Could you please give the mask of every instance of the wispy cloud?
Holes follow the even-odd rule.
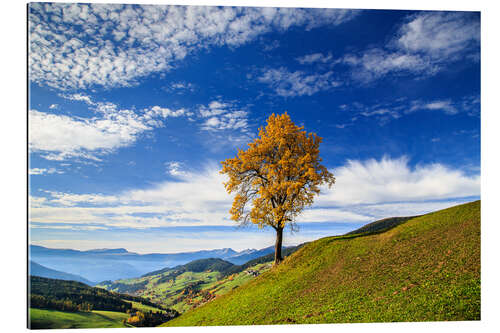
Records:
[[[401,116],[399,112],[385,108],[377,108],[374,110],[368,111],[364,111],[360,113],[362,115],[366,117],[379,116],[389,116],[395,119],[400,118]]]
[[[187,174],[183,169],[183,163],[178,161],[169,161],[171,162],[166,162],[165,165],[167,169],[167,173],[173,176],[177,177],[182,176],[186,176]]]
[[[332,70],[322,74],[310,72],[298,71],[291,72],[287,69],[283,67],[276,69],[267,69],[263,71],[262,75],[258,77],[258,81],[267,84],[274,90],[277,95],[285,97],[292,97],[305,95],[310,96],[321,91],[327,91],[342,84],[335,79]]]
[[[60,96],[66,99],[74,101],[80,101],[84,102],[89,105],[95,105],[97,104],[93,101],[91,97],[85,94],[81,93],[75,93],[71,94],[60,94]]]
[[[237,47],[273,30],[282,31],[295,26],[300,26],[308,30],[321,25],[338,25],[353,18],[358,11],[339,9],[313,9],[234,7],[185,6],[93,4],[32,3],[29,6],[29,76],[32,81],[59,89],[82,88],[98,85],[107,87],[132,85],[140,78],[156,72],[169,70],[189,54],[203,48],[225,45]]]
[[[406,21],[401,25],[395,37],[382,47],[373,48],[356,53],[347,54],[340,60],[345,64],[351,67],[353,77],[358,80],[368,82],[389,74],[406,74],[433,75],[457,60],[468,58],[474,60],[479,59],[480,22],[479,13],[467,12],[423,12],[406,17]]]
[[[413,53],[422,53],[438,61],[455,60],[464,53],[473,52],[478,52],[478,44],[480,40],[480,23],[478,13],[454,12],[425,12],[423,13],[410,16],[405,24],[401,26],[398,38],[394,41],[400,49]]]
[[[343,62],[352,68],[352,75],[354,79],[365,82],[368,82],[391,73],[402,74],[400,73],[423,74],[429,75],[436,73],[439,69],[430,60],[417,55],[398,52],[390,52],[380,49],[370,49],[359,55],[350,54],[343,57]]]
[[[48,168],[30,168],[29,171],[29,175],[37,175],[52,174],[56,174],[54,173],[60,174],[64,173],[63,171],[52,168],[46,169]]]
[[[201,129],[212,132],[226,130],[238,130],[242,132],[246,132],[248,128],[248,112],[241,109],[229,102],[212,101],[207,106],[203,105],[199,107],[199,116],[204,119],[201,125]]]
[[[455,106],[454,106],[450,100],[437,100],[435,101],[429,102],[413,101],[411,107],[407,112],[410,113],[419,110],[440,110],[447,114],[451,115],[455,115],[459,112]]]
[[[465,96],[458,100],[447,99],[425,100],[408,100],[405,98],[392,101],[377,103],[373,105],[366,105],[359,102],[353,102],[348,105],[344,104],[339,107],[343,112],[347,112],[352,115],[351,122],[337,125],[337,128],[344,128],[351,125],[363,118],[373,118],[377,120],[380,125],[384,125],[388,122],[394,119],[398,119],[412,113],[426,111],[442,112],[447,115],[452,116],[461,113],[471,116],[475,116],[479,115],[480,109],[480,100],[478,96]]]
[[[327,54],[329,55],[325,55],[322,53],[312,53],[314,54],[309,54],[299,57],[296,59],[299,63],[304,64],[323,63],[329,63],[331,62],[333,58],[331,53]]]
[[[96,205],[110,204],[119,202],[119,198],[115,196],[106,195],[98,194],[80,194],[64,193],[52,191],[44,191],[50,195],[50,202],[53,204],[65,206],[74,206],[83,203],[87,204]]]
[[[181,94],[187,92],[194,92],[196,88],[195,89],[195,85],[189,82],[181,81],[177,81],[179,82],[173,82],[169,85],[162,88],[168,92],[176,92],[177,94]]]

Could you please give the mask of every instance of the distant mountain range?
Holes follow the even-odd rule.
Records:
[[[40,265],[36,262],[30,261],[29,270],[29,275],[53,279],[63,280],[76,281],[81,282],[90,286],[95,285],[95,283],[84,278],[78,275],[72,274],[67,273],[51,269],[47,267]]]
[[[71,249],[56,249],[35,245],[29,245],[29,259],[34,262],[48,269],[78,276],[84,279],[97,282],[108,280],[116,280],[120,279],[138,277],[149,272],[185,264],[194,260],[212,258],[222,259],[237,265],[273,252],[274,248],[270,247],[259,250],[255,249],[248,249],[239,252],[229,248],[176,253],[161,253],[141,254],[130,252],[123,248],[109,249],[97,249],[82,251]]]
[[[253,249],[251,250],[245,250],[226,259],[225,257],[225,260],[237,265],[241,265],[253,259],[261,257],[271,253],[274,253],[274,245],[269,247],[258,250]],[[283,250],[287,248],[283,247]]]

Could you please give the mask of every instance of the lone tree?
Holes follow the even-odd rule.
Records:
[[[276,230],[275,257],[274,265],[279,264],[282,260],[281,253],[284,227],[288,224],[294,229],[295,225],[295,219],[306,206],[310,206],[313,202],[313,196],[320,193],[319,185],[326,184],[330,187],[335,183],[335,178],[324,166],[319,163],[323,160],[319,157],[319,146],[322,139],[314,133],[308,133],[293,123],[288,114],[278,115],[272,114],[267,120],[267,127],[259,129],[259,137],[249,144],[246,151],[238,150],[238,156],[221,162],[223,166],[221,173],[229,175],[229,181],[223,183],[228,193],[236,193],[232,207],[230,211],[231,219],[242,224],[253,223],[262,228],[269,225]]]

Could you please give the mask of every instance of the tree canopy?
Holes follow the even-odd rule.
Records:
[[[281,253],[282,231],[286,225],[294,226],[295,220],[304,208],[312,204],[314,196],[320,193],[320,185],[325,184],[332,186],[335,182],[334,176],[321,163],[319,147],[322,139],[314,133],[307,133],[303,128],[294,124],[287,113],[280,115],[272,114],[267,120],[266,128],[259,128],[259,136],[252,142],[248,144],[248,150],[238,150],[237,156],[221,162],[223,167],[220,173],[225,174],[230,178],[224,184],[228,193],[235,193],[233,204],[230,210],[231,219],[244,224],[249,223],[257,224],[261,228],[269,225],[276,230],[277,234],[275,253],[275,264],[279,263],[281,259]]]

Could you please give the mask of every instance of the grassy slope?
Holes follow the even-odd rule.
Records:
[[[36,329],[40,328],[49,329],[83,328],[112,328],[127,327],[129,326],[122,323],[123,319],[128,318],[128,314],[125,313],[106,311],[78,312],[74,313],[50,310],[30,308],[30,312],[31,328]]]
[[[146,281],[145,287],[134,294],[151,300],[166,307],[174,309],[182,313],[195,306],[197,302],[203,302],[203,297],[195,295],[204,291],[209,292],[215,295],[222,295],[247,282],[254,277],[246,273],[246,270],[232,275],[219,280],[221,273],[215,271],[199,272],[185,272],[179,275],[174,279],[157,284],[157,281],[162,277],[169,274],[170,270],[163,270],[161,274],[144,276],[140,278],[120,280],[116,281],[125,284],[131,284],[140,283]],[[200,291],[191,297],[187,297],[179,299],[184,289],[190,284],[202,281],[206,282],[200,285]],[[269,263],[263,263],[254,265],[248,268],[257,271],[262,272],[268,269]],[[109,285],[99,285],[109,289]]]
[[[166,326],[218,325],[360,322],[467,320],[480,320],[480,202],[477,201],[414,218],[384,233],[359,237],[330,237],[311,242],[289,257],[279,266],[263,274],[249,283],[226,294],[163,325]]]

